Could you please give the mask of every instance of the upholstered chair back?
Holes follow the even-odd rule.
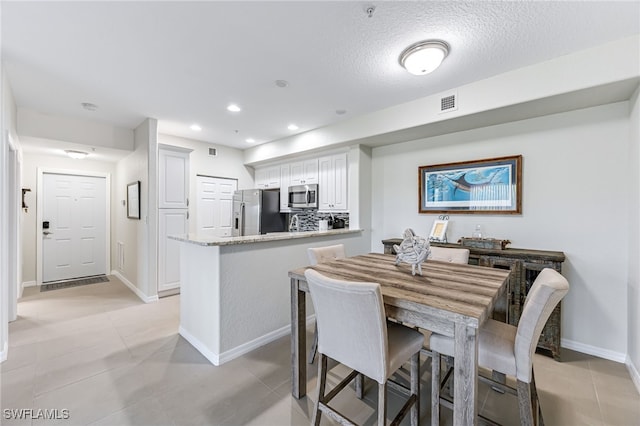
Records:
[[[385,310],[379,283],[350,282],[329,278],[308,268],[305,273],[315,310],[318,329],[318,351],[323,354],[381,383],[386,381],[388,372],[387,347],[388,342]]]
[[[467,264],[468,262],[470,250],[466,249],[450,248],[430,246],[430,253],[427,259],[433,260],[454,263]]]
[[[341,244],[329,246],[316,248],[309,248],[307,249],[309,261],[311,265],[315,265],[319,263],[325,263],[337,259],[341,259],[346,257],[344,245]]]
[[[569,291],[569,283],[561,274],[551,268],[545,268],[540,272],[527,295],[521,317],[518,324],[515,342],[516,378],[527,383],[531,383],[533,355],[542,331],[549,317],[556,306]]]

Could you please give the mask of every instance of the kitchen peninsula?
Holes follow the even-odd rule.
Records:
[[[360,229],[338,229],[328,231],[286,232],[238,237],[213,237],[198,235],[172,236],[168,237],[180,242],[180,266],[181,274],[180,319],[179,333],[215,365],[219,365],[289,333],[290,329],[290,287],[288,271],[308,264],[307,248],[344,243],[346,252],[350,255],[364,254],[370,250],[368,232]],[[312,306],[307,306],[307,312],[313,312]]]

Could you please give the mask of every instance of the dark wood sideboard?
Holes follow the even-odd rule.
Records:
[[[565,259],[564,252],[521,249],[517,248],[489,249],[470,247],[464,247],[470,250],[469,264],[512,270],[508,287],[507,298],[503,306],[497,306],[494,318],[517,326],[522,310],[526,296],[533,282],[541,270],[545,268],[552,268],[561,273],[562,264]],[[538,351],[551,356],[556,360],[560,360],[561,316],[561,302],[552,313],[541,335],[538,345]],[[393,245],[402,243],[402,239],[398,238],[382,240],[385,254],[394,254]],[[434,246],[456,248],[462,248],[461,244],[430,243]]]

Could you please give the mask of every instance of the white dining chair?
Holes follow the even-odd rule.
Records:
[[[337,259],[342,259],[346,257],[345,249],[343,244],[338,244],[329,246],[314,248],[308,248],[307,251],[310,264],[313,266],[319,263],[325,263]],[[309,355],[308,363],[311,364],[314,362],[317,351],[318,338],[317,325],[315,328],[313,343]]]
[[[467,264],[469,259],[470,251],[469,249],[430,246],[430,252],[427,258],[429,260],[460,264]],[[428,347],[423,347],[421,354],[427,356],[431,356],[431,352]],[[426,341],[428,341],[431,332],[424,330]]]
[[[469,249],[455,248],[451,248],[431,246],[430,249],[430,253],[427,259],[452,263],[467,264],[468,262],[470,252]]]
[[[523,310],[517,327],[490,319],[483,325],[478,334],[478,365],[493,371],[495,377],[514,376],[516,380],[516,388],[507,387],[504,380],[497,381],[482,377],[479,378],[502,390],[517,395],[522,425],[530,425],[543,424],[542,413],[535,385],[533,370],[533,355],[542,331],[550,315],[562,298],[568,293],[569,283],[561,274],[551,268],[544,268],[534,282],[526,298]],[[432,424],[439,425],[440,389],[440,354],[454,356],[454,342],[453,338],[433,333],[430,338],[430,346],[433,354],[432,365]]]
[[[312,425],[319,425],[322,412],[342,424],[354,423],[327,403],[360,373],[378,382],[378,425],[386,425],[386,390],[388,381],[392,375],[401,365],[410,360],[411,364],[410,390],[408,399],[392,423],[397,424],[410,412],[411,426],[417,426],[419,416],[419,354],[424,338],[422,334],[411,328],[386,320],[385,310],[380,285],[376,283],[352,282],[329,278],[311,269],[307,269],[305,275],[315,310],[318,329],[318,351],[319,355],[317,397],[314,410]],[[327,382],[327,358],[332,359],[354,370],[332,390],[325,394]]]

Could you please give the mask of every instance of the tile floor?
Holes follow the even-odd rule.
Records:
[[[270,426],[309,424],[316,381],[315,365],[309,367],[308,397],[297,401],[290,396],[290,340],[285,337],[219,367],[213,366],[177,334],[179,311],[179,296],[165,298],[156,303],[144,304],[115,277],[110,277],[112,282],[40,293],[34,288],[28,289],[19,304],[19,319],[10,324],[9,359],[1,365],[1,425],[247,425]],[[538,387],[547,425],[640,425],[640,398],[624,365],[565,350],[562,363],[536,354],[535,364]],[[507,425],[518,424],[517,402],[513,396],[499,394],[482,385],[479,393],[481,413]],[[349,388],[335,398],[335,405],[354,420],[367,425],[375,424],[376,389],[369,385],[364,400],[357,400]],[[41,409],[58,410],[58,417],[70,418],[53,420],[9,418],[10,409]],[[429,360],[422,375],[426,385],[421,398],[421,424],[429,424]],[[389,414],[394,416],[402,400],[391,392]],[[334,384],[345,374],[345,369],[337,365],[329,374]],[[451,412],[443,407],[441,424],[451,424]],[[322,424],[333,424],[324,417]]]

